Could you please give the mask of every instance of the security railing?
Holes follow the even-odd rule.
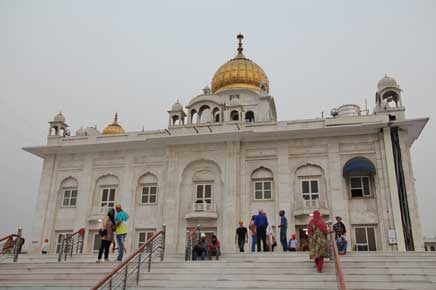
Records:
[[[116,267],[112,272],[107,275],[90,290],[101,290],[105,289],[110,290],[121,289],[125,290],[129,286],[138,286],[141,272],[146,266],[147,272],[151,271],[152,260],[153,256],[159,256],[162,262],[164,258],[165,246],[166,226],[163,224],[163,229],[156,233],[123,262]]]
[[[185,260],[187,261],[192,260],[192,254],[194,245],[194,241],[198,239],[199,241],[200,237],[200,225],[197,225],[194,229],[186,231],[186,241],[185,256]]]
[[[82,228],[77,231],[69,235],[62,239],[61,246],[59,250],[58,261],[62,260],[66,261],[68,256],[72,257],[74,253],[75,254],[82,254],[83,252],[83,248],[85,232],[85,228]]]
[[[13,262],[17,262],[18,261],[18,257],[21,252],[22,247],[24,243],[24,239],[22,237],[22,229],[18,228],[17,234],[11,234],[0,239],[0,261],[2,261],[6,260],[11,257],[13,258]]]
[[[214,203],[205,203],[199,202],[201,203],[193,203],[193,211],[196,212],[204,212],[202,211],[212,212],[216,211],[216,204]]]
[[[331,226],[332,222],[329,221],[329,227],[330,245],[331,255],[335,262],[335,266],[337,279],[339,288],[341,290],[346,290],[345,280],[344,277],[342,265],[337,245],[335,238],[335,233],[332,229],[331,231]]]

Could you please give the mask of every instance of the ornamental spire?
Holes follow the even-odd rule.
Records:
[[[239,41],[238,45],[238,49],[237,50],[239,54],[242,54],[243,49],[242,44],[242,40],[244,37],[240,32],[237,36],[237,38]]]

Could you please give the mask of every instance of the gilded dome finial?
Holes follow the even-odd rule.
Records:
[[[237,50],[239,54],[241,54],[243,50],[242,44],[242,40],[244,37],[240,32],[237,36],[237,38],[239,41],[238,45],[238,49]]]
[[[118,119],[118,115],[116,111],[114,119],[114,123],[117,123]]]

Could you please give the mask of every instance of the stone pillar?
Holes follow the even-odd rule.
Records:
[[[176,253],[179,249],[179,252],[184,251],[184,246],[183,238],[185,234],[186,228],[181,228],[181,225],[186,225],[185,221],[179,221],[179,196],[180,190],[177,185],[181,182],[179,180],[178,155],[174,147],[168,147],[167,153],[168,159],[166,179],[164,182],[166,183],[165,194],[165,199],[160,200],[165,203],[163,210],[163,223],[165,223],[167,227],[166,236],[166,247],[165,251],[168,253]],[[183,168],[179,169],[183,171]]]
[[[278,161],[277,172],[278,172],[276,185],[278,185],[277,192],[277,210],[284,210],[288,221],[287,241],[288,240],[291,232],[292,234],[295,230],[295,222],[293,218],[293,214],[291,208],[292,203],[293,205],[293,194],[291,195],[289,180],[290,176],[289,163],[289,146],[287,141],[283,141],[278,143]],[[278,244],[277,248],[280,252],[281,248],[280,239],[280,230],[281,229],[277,228],[276,233],[276,239]],[[280,219],[278,219],[277,225],[281,224],[280,223]],[[275,213],[275,215],[278,216],[278,212]]]
[[[349,200],[348,193],[343,191],[343,177],[342,172],[341,160],[339,152],[339,143],[332,138],[329,140],[328,149],[328,172],[326,172],[328,201],[328,204],[330,211],[329,219],[335,222],[335,216],[341,216],[346,227],[349,238],[352,234],[351,231],[352,231],[350,218],[349,213],[348,204]],[[351,250],[351,242],[348,242],[349,250]]]
[[[388,182],[392,205],[392,211],[394,223],[396,234],[398,251],[402,252],[406,251],[405,246],[404,236],[400,209],[399,202],[398,190],[396,178],[395,164],[394,161],[392,144],[390,128],[384,128],[383,131],[384,142],[386,157],[386,167],[388,178]]]
[[[237,209],[237,192],[239,188],[237,174],[238,176],[240,165],[240,141],[230,141],[226,143],[225,162],[225,166],[223,174],[224,183],[223,198],[223,226],[222,249],[226,252],[235,252],[236,248],[234,242],[235,233],[234,232],[235,226],[238,222]]]
[[[33,224],[31,238],[30,249],[29,249],[31,253],[39,253],[44,239],[48,238],[50,243],[56,242],[50,240],[52,235],[47,235],[46,226],[46,222],[49,217],[47,215],[47,210],[49,199],[51,198],[49,194],[54,173],[55,163],[55,155],[51,155],[44,158],[39,187],[37,199],[36,204],[36,208],[35,213],[33,219]]]
[[[133,155],[129,155],[125,156],[126,160],[123,170],[122,169],[123,174],[120,178],[120,182],[118,196],[119,197],[115,199],[121,204],[123,209],[129,216],[128,223],[127,221],[129,239],[126,245],[126,249],[128,253],[131,253],[137,243],[137,239],[135,225],[135,202],[136,188],[137,180],[133,180]]]
[[[405,181],[406,186],[408,203],[410,214],[412,229],[413,239],[415,251],[424,251],[424,241],[422,227],[418,208],[417,195],[416,196],[415,181],[411,158],[410,147],[406,141],[408,137],[406,132],[400,131],[401,152],[402,158]]]
[[[82,227],[86,228],[84,240],[84,244],[83,248],[85,252],[88,247],[88,242],[89,226],[88,217],[95,206],[94,201],[94,185],[95,180],[92,180],[94,175],[93,172],[93,161],[92,154],[84,154],[84,161],[83,170],[80,177],[78,181],[78,190],[77,209],[78,213],[76,221],[75,219],[74,229],[78,229]]]

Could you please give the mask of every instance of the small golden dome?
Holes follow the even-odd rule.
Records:
[[[269,82],[267,76],[261,67],[252,61],[246,58],[242,52],[243,51],[242,44],[243,35],[239,34],[237,37],[239,41],[238,53],[235,58],[231,59],[217,70],[212,80],[212,92],[215,93],[224,89],[243,88],[254,89],[260,91],[262,85],[265,91],[269,92]]]
[[[113,123],[108,125],[103,131],[102,134],[106,135],[113,134],[121,134],[125,133],[124,129],[118,124],[118,118],[117,113],[115,113],[115,117]]]

